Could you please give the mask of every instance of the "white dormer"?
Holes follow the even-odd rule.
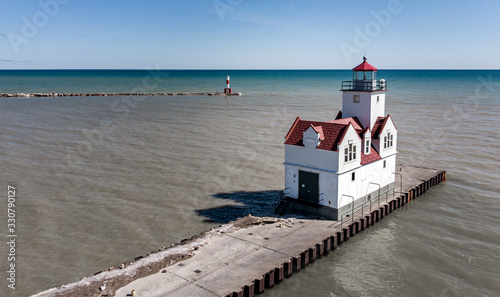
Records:
[[[303,141],[304,147],[312,149],[318,147],[321,141],[325,139],[323,132],[323,130],[321,126],[317,126],[315,127],[311,124],[309,128],[305,131],[303,133]]]
[[[393,154],[397,153],[397,129],[393,122],[389,114],[388,116],[381,120],[380,127],[377,128],[378,132],[378,137],[376,147],[378,147],[378,152],[382,158],[389,156]]]
[[[363,153],[366,155],[370,154],[371,152],[371,132],[369,128],[367,128],[364,133],[363,149]]]
[[[349,124],[345,130],[340,141],[338,146],[339,158],[339,168],[338,172],[344,172],[356,168],[360,166],[361,158],[361,152],[363,139],[359,136],[358,132],[354,129],[352,124]]]

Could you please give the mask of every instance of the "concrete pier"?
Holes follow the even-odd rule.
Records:
[[[416,198],[431,187],[446,180],[446,172],[427,168],[399,165],[396,170],[401,176],[396,187],[400,187],[401,179],[403,183],[400,191],[389,197],[383,197],[377,207],[373,207],[370,212],[363,211],[342,221],[303,219],[289,219],[283,222],[241,229],[210,240],[206,245],[195,251],[193,256],[179,263],[165,268],[162,272],[138,279],[117,290],[115,296],[127,296],[134,288],[139,296],[253,296],[261,293],[277,284],[327,255],[350,238],[387,216],[398,208]]]
[[[302,270],[312,263],[317,262],[336,250],[339,245],[348,243],[348,239],[353,236],[362,236],[362,231],[382,220],[390,219],[390,213],[420,196],[431,187],[446,180],[446,172],[427,168],[399,165],[396,170],[396,190],[390,195],[382,195],[372,203],[354,211],[354,216],[347,217],[340,221],[307,219],[256,217],[247,216],[234,222],[193,237],[169,248],[163,247],[158,251],[95,274],[80,281],[39,293],[33,297],[78,296],[129,296],[134,289],[138,296],[253,296],[273,287]]]

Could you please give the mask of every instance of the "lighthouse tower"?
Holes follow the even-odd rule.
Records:
[[[367,61],[367,57],[365,56],[362,63],[354,68],[352,81],[342,81],[343,100],[342,109],[342,118],[357,117],[363,126],[372,130],[378,117],[385,117],[385,91],[387,91],[387,86],[384,79],[377,81],[377,68],[371,65]]]

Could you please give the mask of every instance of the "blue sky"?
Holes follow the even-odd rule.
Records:
[[[395,0],[328,1],[282,0],[271,1],[251,0],[149,0],[135,1],[101,0],[25,0],[25,1],[0,1],[0,69],[144,69],[148,68],[175,69],[348,69],[358,64],[365,53],[373,64],[384,69],[500,69],[500,25],[497,14],[500,9],[500,1],[490,0],[463,1]]]

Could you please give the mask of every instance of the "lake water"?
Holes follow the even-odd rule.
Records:
[[[8,98],[0,98],[0,182],[4,190],[0,215],[5,241],[7,232],[7,185],[15,186],[17,193],[16,296],[27,296],[46,289],[68,283],[197,234],[246,214],[265,215],[276,194],[284,186],[284,137],[297,115],[306,120],[331,121],[341,107],[341,80],[351,80],[351,71],[338,70],[256,71],[237,70],[219,71],[0,71],[0,93],[33,92],[194,92],[223,91],[226,75],[231,75],[232,91],[244,93],[239,97],[203,96]],[[394,212],[385,220],[352,239],[328,257],[313,264],[262,296],[497,296],[500,291],[500,145],[500,71],[422,70],[380,70],[377,77],[388,81],[386,112],[391,115],[398,129],[398,162],[447,170],[447,182],[435,187],[403,209]],[[0,267],[7,272],[8,245],[0,245]],[[5,271],[0,283],[4,292],[8,291]]]

